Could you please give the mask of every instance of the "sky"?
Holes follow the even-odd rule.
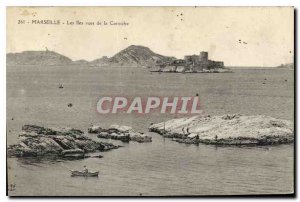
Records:
[[[209,59],[223,61],[226,66],[259,66],[268,67],[293,62],[294,58],[294,7],[288,7],[17,7],[16,7],[7,7],[7,52],[19,52],[27,50],[51,50],[64,55],[74,60],[84,59],[89,61],[105,56],[111,57],[121,50],[131,45],[139,45],[146,46],[155,52],[163,55],[181,58],[185,55],[198,54],[202,51],[209,51]],[[48,24],[32,24],[32,20],[60,20],[60,25]],[[129,25],[109,25],[110,21],[117,22],[125,22]],[[97,25],[97,22],[107,21],[108,25]],[[76,25],[77,20],[82,21],[84,25]],[[86,25],[85,22],[94,22],[94,25]],[[76,23],[74,25],[67,25],[67,21]],[[20,19],[26,24],[18,24]]]

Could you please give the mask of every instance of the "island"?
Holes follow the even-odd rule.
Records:
[[[224,145],[267,145],[288,144],[294,142],[294,126],[291,121],[278,119],[263,115],[249,116],[237,114],[226,114],[228,115],[216,116],[197,116],[174,119],[161,123],[153,124],[149,127],[149,131],[157,133],[167,138],[173,138],[173,140],[180,143],[193,144],[197,144],[201,143],[205,144]]]
[[[71,128],[62,128],[58,129],[54,128],[46,128],[41,126],[33,125],[25,125],[21,128],[23,132],[19,135],[19,144],[9,145],[7,151],[8,157],[48,157],[50,156],[58,158],[67,159],[78,159],[90,157],[88,154],[89,153],[100,151],[107,151],[113,149],[117,149],[119,146],[114,145],[110,143],[100,142],[95,141],[85,136],[83,131]]]

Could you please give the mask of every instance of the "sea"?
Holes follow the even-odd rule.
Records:
[[[99,153],[104,158],[89,158],[81,160],[67,161],[56,159],[45,159],[29,158],[25,159],[7,158],[8,186],[8,194],[12,196],[163,196],[232,195],[288,194],[294,192],[294,144],[284,145],[252,147],[227,147],[208,145],[188,145],[178,143],[154,133],[147,132],[150,123],[156,123],[179,117],[179,115],[167,113],[131,114],[122,113],[114,114],[97,114],[96,106],[100,97],[107,96],[146,97],[151,96],[164,97],[193,96],[198,95],[203,115],[220,115],[236,113],[246,115],[266,115],[294,122],[294,71],[286,69],[264,68],[234,68],[232,73],[205,73],[191,74],[150,72],[149,69],[133,67],[98,67],[76,66],[7,66],[6,82],[7,94],[6,106],[7,116],[7,145],[16,144],[23,124],[32,124],[48,127],[72,127],[84,131],[87,136],[97,141],[104,141],[123,146],[114,150]],[[114,124],[130,126],[153,137],[151,143],[140,143],[134,142],[124,143],[120,141],[99,139],[96,135],[87,133],[88,127],[94,124],[106,127]],[[70,177],[70,170],[81,170],[85,164],[90,171],[100,171],[99,178]],[[58,88],[61,83],[64,88]],[[67,106],[71,103],[72,107]]]

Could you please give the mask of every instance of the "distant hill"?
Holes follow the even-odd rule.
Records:
[[[8,53],[6,56],[7,61],[7,65],[71,65],[94,66],[142,66],[147,67],[155,65],[158,61],[165,62],[177,58],[164,56],[159,54],[155,53],[147,47],[134,45],[132,45],[117,53],[111,57],[104,56],[98,59],[91,61],[81,60],[73,61],[69,58],[53,51],[24,51],[20,53]]]
[[[165,56],[155,53],[147,47],[141,46],[132,45],[119,52],[112,57],[111,58],[103,57],[99,59],[95,60],[91,62],[93,65],[113,65],[128,66],[135,65],[146,66],[150,66],[154,65],[158,61],[162,61],[164,62],[175,58],[171,57]]]
[[[64,65],[71,64],[74,62],[69,58],[67,57],[52,51],[24,51],[20,53],[9,53],[6,55],[6,59],[7,65]]]
[[[290,63],[286,64],[282,64],[279,66],[277,66],[277,68],[281,68],[294,69],[294,63]]]

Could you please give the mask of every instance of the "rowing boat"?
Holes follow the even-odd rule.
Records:
[[[90,172],[86,173],[81,171],[75,171],[71,170],[71,176],[76,176],[91,177],[98,177],[99,171],[95,172]]]

